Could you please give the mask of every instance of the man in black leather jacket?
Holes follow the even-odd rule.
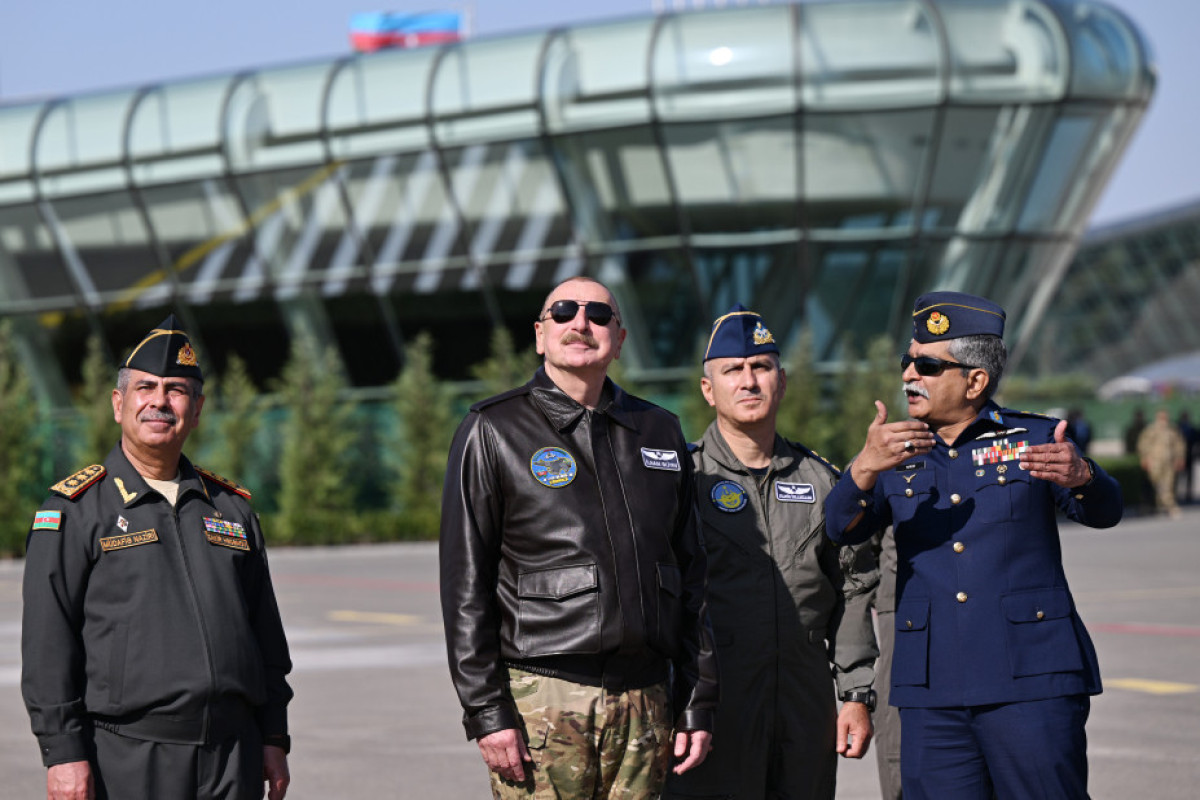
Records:
[[[451,674],[463,708],[467,737],[478,741],[497,798],[529,797],[538,789],[564,796],[658,798],[673,754],[679,774],[701,763],[708,751],[717,696],[716,666],[704,597],[705,559],[696,524],[692,467],[677,419],[666,411],[626,393],[606,378],[608,365],[618,356],[625,335],[612,294],[595,280],[577,277],[553,289],[535,323],[536,348],[546,361],[528,384],[474,405],[452,443],[445,483],[441,532],[441,593]]]

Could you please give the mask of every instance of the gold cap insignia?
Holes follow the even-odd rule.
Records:
[[[926,327],[931,334],[937,335],[941,335],[947,332],[950,326],[949,319],[938,311],[932,311],[926,321]]]
[[[178,351],[176,363],[183,366],[197,366],[197,362],[195,353],[189,342],[185,343]]]
[[[775,341],[770,331],[759,320],[753,332],[753,341],[755,345],[759,346],[774,342]]]

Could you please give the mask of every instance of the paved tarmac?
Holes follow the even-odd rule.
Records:
[[[436,545],[414,544],[272,551],[272,567],[295,662],[291,718],[294,743],[290,800],[356,800],[360,798],[436,798],[451,800],[488,798],[486,775],[474,744],[466,741],[459,723],[460,712],[446,670],[437,592]],[[1094,700],[1089,729],[1092,796],[1098,800],[1149,797],[1164,800],[1195,798],[1200,792],[1200,626],[1200,507],[1192,507],[1181,520],[1130,519],[1109,532],[1064,525],[1063,540],[1067,570],[1079,609],[1097,645],[1107,691]],[[0,798],[44,798],[44,773],[19,695],[19,663],[21,562],[0,562]],[[841,800],[872,800],[878,796],[873,753],[864,762],[842,762],[837,797]]]

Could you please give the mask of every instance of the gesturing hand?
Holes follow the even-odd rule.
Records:
[[[878,474],[894,467],[913,456],[928,453],[934,446],[934,436],[925,422],[912,419],[889,423],[887,407],[881,401],[875,400],[877,412],[868,429],[866,443],[854,461],[851,470],[855,483],[864,491],[872,489]]]
[[[1068,488],[1075,488],[1088,482],[1092,476],[1090,469],[1074,444],[1066,439],[1065,432],[1068,423],[1064,419],[1057,424],[1054,433],[1054,442],[1027,447],[1021,454],[1020,461],[1022,468],[1028,470],[1031,477],[1046,480]]]

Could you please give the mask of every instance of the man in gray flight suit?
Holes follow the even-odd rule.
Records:
[[[47,772],[47,800],[159,799],[249,800],[262,797],[266,780],[270,800],[282,800],[289,784],[287,706],[292,694],[286,679],[291,663],[267,565],[263,535],[244,488],[192,465],[182,454],[183,444],[200,419],[203,377],[190,341],[171,316],[148,334],[121,365],[111,402],[122,436],[103,463],[87,467],[51,487],[51,496],[36,513],[27,542],[22,633],[22,691]]]
[[[715,322],[705,356],[701,390],[718,415],[693,450],[699,511],[709,560],[708,600],[723,680],[714,747],[707,761],[687,774],[669,776],[666,798],[809,799],[834,797],[838,754],[856,759],[866,754],[872,733],[873,663],[877,655],[868,594],[878,579],[871,548],[833,548],[824,533],[822,501],[840,474],[817,454],[776,434],[776,415],[787,384],[777,345],[759,315],[738,305]],[[844,704],[837,711],[833,675]]]

